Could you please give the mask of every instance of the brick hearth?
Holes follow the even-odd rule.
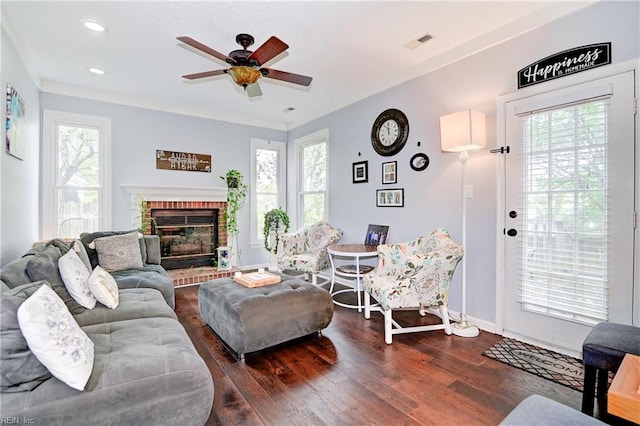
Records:
[[[194,285],[220,278],[230,277],[238,269],[234,269],[227,271],[219,271],[214,267],[193,267],[195,268],[183,269],[176,269],[167,271],[173,281],[174,287]]]

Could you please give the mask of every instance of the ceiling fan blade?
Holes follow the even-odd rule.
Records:
[[[260,87],[258,83],[257,82],[253,84],[248,86],[246,90],[248,97],[255,97],[262,96],[262,92]]]
[[[228,57],[225,55],[187,36],[176,37],[178,40],[194,48],[210,55],[225,62],[227,61]]]
[[[264,75],[265,77],[284,81],[304,86],[309,86],[312,81],[312,77],[281,71],[269,68],[262,68],[261,71],[267,71],[267,74]]]
[[[246,59],[250,60],[248,61],[254,60],[258,62],[258,65],[262,65],[289,48],[289,46],[285,43],[276,37],[272,36]]]
[[[209,77],[219,75],[226,73],[226,70],[222,69],[218,70],[203,72],[185,75],[181,76],[184,78],[191,80]]]

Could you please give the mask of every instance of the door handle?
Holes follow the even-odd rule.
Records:
[[[507,235],[513,237],[517,235],[517,230],[512,228],[507,231]]]

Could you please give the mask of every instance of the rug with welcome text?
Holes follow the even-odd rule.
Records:
[[[484,352],[483,355],[528,372],[563,385],[582,392],[583,388],[584,368],[581,360],[549,350],[535,346],[509,338],[505,338]]]

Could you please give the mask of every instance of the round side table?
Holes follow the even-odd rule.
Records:
[[[373,270],[373,266],[360,264],[360,259],[367,258],[377,257],[377,246],[358,244],[337,244],[328,246],[327,250],[330,259],[332,272],[330,292],[335,305],[347,308],[356,309],[361,312],[364,306],[361,298],[362,288],[361,279],[363,275]],[[353,289],[347,289],[339,290],[334,292],[335,279],[336,275],[342,277],[355,280]],[[357,305],[349,304],[337,301],[334,296],[349,292],[357,292]],[[336,265],[334,257],[351,259],[356,264],[346,265]]]

